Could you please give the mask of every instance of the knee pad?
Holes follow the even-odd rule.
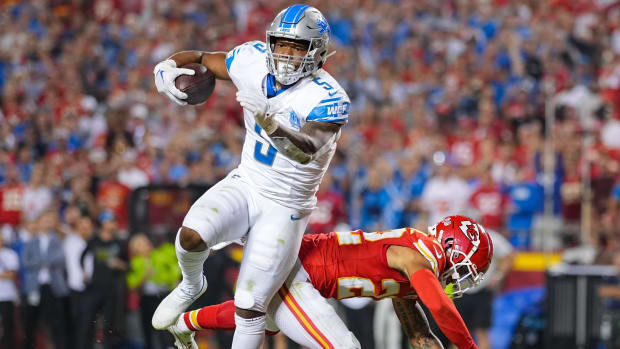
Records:
[[[265,240],[257,239],[254,246],[251,252],[248,256],[248,262],[256,268],[262,271],[270,271],[274,266],[278,257],[278,242],[274,240]]]
[[[242,309],[261,311],[257,309],[254,309],[255,303],[254,295],[250,292],[242,289],[238,289],[235,291],[234,302],[235,306]]]

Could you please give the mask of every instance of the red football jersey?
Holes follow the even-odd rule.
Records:
[[[386,253],[389,246],[394,245],[409,247],[419,252],[429,261],[436,276],[442,273],[446,265],[443,248],[435,239],[420,231],[410,228],[404,228],[385,232],[365,233],[360,230],[349,232],[334,232],[327,234],[313,234],[304,236],[299,255],[304,268],[308,273],[313,285],[324,297],[340,299],[355,297],[371,297],[375,299],[381,299],[387,297],[417,297],[415,291],[410,285],[409,279],[396,270],[389,267],[387,262]]]
[[[10,185],[0,188],[0,225],[4,224],[8,224],[12,226],[16,226],[20,224],[21,217],[23,209],[23,200],[24,186],[18,184],[16,185]]]

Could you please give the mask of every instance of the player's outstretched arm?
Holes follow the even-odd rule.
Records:
[[[390,246],[386,254],[388,265],[392,268],[398,270],[406,275],[409,275],[409,281],[422,302],[427,306],[443,333],[460,349],[468,349],[477,348],[470,333],[452,301],[445,293],[432,269],[431,263],[416,250],[411,248],[400,246]]]
[[[420,299],[428,308],[441,330],[448,338],[452,342],[460,349],[478,349],[472,337],[454,304],[451,299],[447,296],[433,272],[428,269],[421,269],[410,275],[410,282],[416,291]]]
[[[443,349],[441,342],[435,337],[431,331],[427,319],[418,303],[410,299],[392,298],[392,302],[396,313],[401,323],[403,329],[408,338],[413,349]]]

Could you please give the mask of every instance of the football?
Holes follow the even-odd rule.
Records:
[[[181,91],[187,94],[187,98],[186,101],[191,105],[197,105],[205,102],[209,98],[213,91],[215,86],[215,75],[204,66],[204,65],[196,63],[192,63],[181,66],[182,68],[195,70],[195,75],[180,75],[175,80],[175,86]]]

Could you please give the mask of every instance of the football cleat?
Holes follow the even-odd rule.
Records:
[[[203,275],[202,285],[198,293],[191,294],[180,286],[184,283],[180,284],[163,299],[155,311],[152,320],[152,326],[158,330],[164,330],[173,325],[176,321],[181,313],[205,292],[207,288],[207,281],[205,276]]]
[[[168,331],[172,334],[175,339],[174,345],[178,349],[198,349],[198,345],[194,339],[196,333],[186,328],[188,327],[180,322],[184,322],[182,314],[180,314],[177,321],[173,326],[168,327]]]

